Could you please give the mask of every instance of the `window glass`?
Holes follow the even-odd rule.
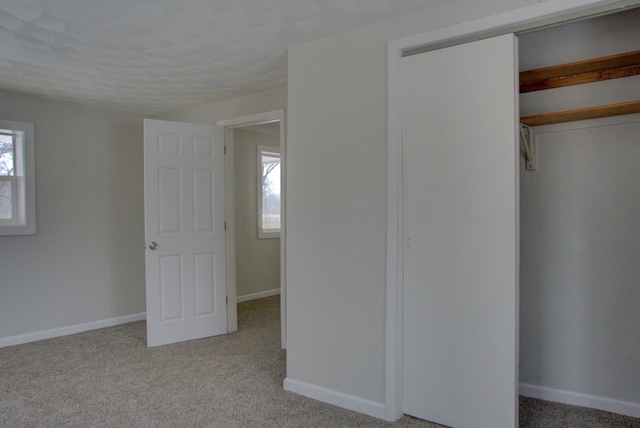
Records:
[[[35,234],[35,182],[34,159],[34,128],[32,124],[0,120],[0,235],[16,235]]]
[[[16,193],[11,191],[14,185],[15,167],[15,135],[9,130],[4,130],[0,129],[0,220],[11,221],[15,216],[15,202],[13,199]]]
[[[280,204],[280,191],[281,187],[280,182],[281,173],[280,168],[280,154],[278,148],[259,146],[258,151],[259,205],[258,219],[259,218],[258,232],[259,238],[278,237],[281,225]]]

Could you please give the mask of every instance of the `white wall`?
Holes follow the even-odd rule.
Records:
[[[287,361],[287,380],[292,384],[309,386],[309,394],[330,392],[333,397],[346,395],[373,405],[384,402],[385,354],[386,216],[387,150],[386,41],[538,2],[534,0],[497,0],[480,2],[467,0],[443,3],[431,9],[290,49],[289,54],[287,185],[287,304],[288,314]]]
[[[250,131],[251,127],[246,130],[234,130],[235,220],[236,254],[236,295],[240,297],[280,289],[280,238],[258,239],[257,234],[258,215],[257,210],[257,149],[257,145],[279,147],[280,137]]]
[[[520,374],[522,383],[631,402],[640,403],[640,387],[638,375],[640,364],[640,317],[637,312],[640,299],[640,221],[640,170],[636,167],[640,159],[640,115],[635,115],[635,122],[614,124],[622,120],[600,120],[584,121],[575,129],[562,125],[549,126],[536,130],[538,170],[534,172],[522,171],[521,176],[521,331]]]
[[[534,128],[538,171],[521,171],[521,329],[520,374],[522,383],[640,404],[640,386],[638,372],[640,365],[640,317],[637,310],[640,297],[640,170],[636,167],[640,161],[640,114]],[[640,37],[640,8],[620,15],[612,15],[520,36],[521,69],[529,69],[637,50]],[[635,77],[606,82],[521,95],[523,114],[530,114],[597,105],[640,98],[640,81]]]
[[[8,337],[145,312],[143,202],[143,179],[142,116],[0,91],[0,115],[3,119],[33,123],[35,127],[35,147],[37,214],[37,236],[0,237],[0,339]]]

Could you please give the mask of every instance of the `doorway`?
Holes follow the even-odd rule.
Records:
[[[238,303],[263,298],[280,294],[280,203],[281,197],[280,184],[280,158],[279,121],[266,124],[236,128],[234,137],[235,223],[236,269],[236,294]]]
[[[286,205],[286,160],[285,113],[283,109],[221,121],[217,123],[225,129],[225,147],[226,153],[225,166],[227,237],[227,266],[228,332],[237,331],[237,302],[254,298],[265,297],[279,293],[281,313],[281,340],[282,348],[286,348],[286,284],[285,271],[286,261],[285,257],[286,233],[285,221]],[[258,237],[257,192],[242,192],[244,200],[238,203],[247,202],[246,206],[236,207],[237,195],[236,187],[246,185],[253,187],[248,181],[239,178],[236,169],[236,148],[240,157],[246,155],[256,160],[259,153],[258,146],[278,147],[280,155],[280,224],[279,239]],[[253,251],[255,255],[262,251],[279,251],[279,267],[275,273],[272,266],[263,266],[263,269],[253,267],[238,276],[237,272],[239,265],[242,270],[247,268],[245,261],[239,261],[236,255],[238,249],[245,251]],[[271,277],[271,284],[275,275],[280,277],[278,290],[272,285],[265,289],[253,288],[246,283],[266,273]],[[236,217],[236,211],[243,210],[247,217]],[[237,239],[251,239],[250,243],[244,241],[240,244]],[[258,165],[256,161],[254,170],[257,172]],[[246,199],[251,197],[255,204]],[[257,185],[257,178],[251,181]],[[258,140],[267,144],[257,144]],[[256,157],[250,156],[253,152]]]

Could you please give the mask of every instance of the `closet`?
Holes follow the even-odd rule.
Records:
[[[403,392],[403,410],[406,414],[448,426],[467,427],[515,426],[517,419],[518,394],[640,416],[640,175],[640,115],[635,109],[640,98],[640,74],[636,73],[640,34],[640,13],[637,9],[522,34],[498,36],[403,57],[399,65],[402,148],[402,170]],[[529,123],[533,145],[525,150],[515,144],[518,119]],[[525,84],[549,89],[523,92],[517,101],[515,95],[520,70]],[[532,118],[550,118],[557,123],[534,122]],[[558,75],[541,76],[552,68]],[[529,158],[530,168],[525,168],[526,150]],[[592,83],[570,84],[582,79]],[[588,69],[576,74],[571,68]]]
[[[532,150],[522,149],[523,161],[520,174],[520,380],[521,394],[640,416],[640,224],[640,44],[640,8],[520,35],[520,102],[521,122],[528,126],[523,133],[534,142]],[[524,168],[531,161],[533,169]]]

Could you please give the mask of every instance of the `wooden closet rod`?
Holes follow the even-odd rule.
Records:
[[[529,126],[538,126],[566,122],[599,118],[620,115],[640,113],[640,101],[632,101],[630,102],[620,103],[594,107],[584,108],[574,110],[551,113],[522,117],[519,121]]]
[[[532,70],[519,73],[520,81],[520,93],[525,93],[535,91],[607,80],[631,76],[640,74],[640,50],[626,53],[593,59]]]

